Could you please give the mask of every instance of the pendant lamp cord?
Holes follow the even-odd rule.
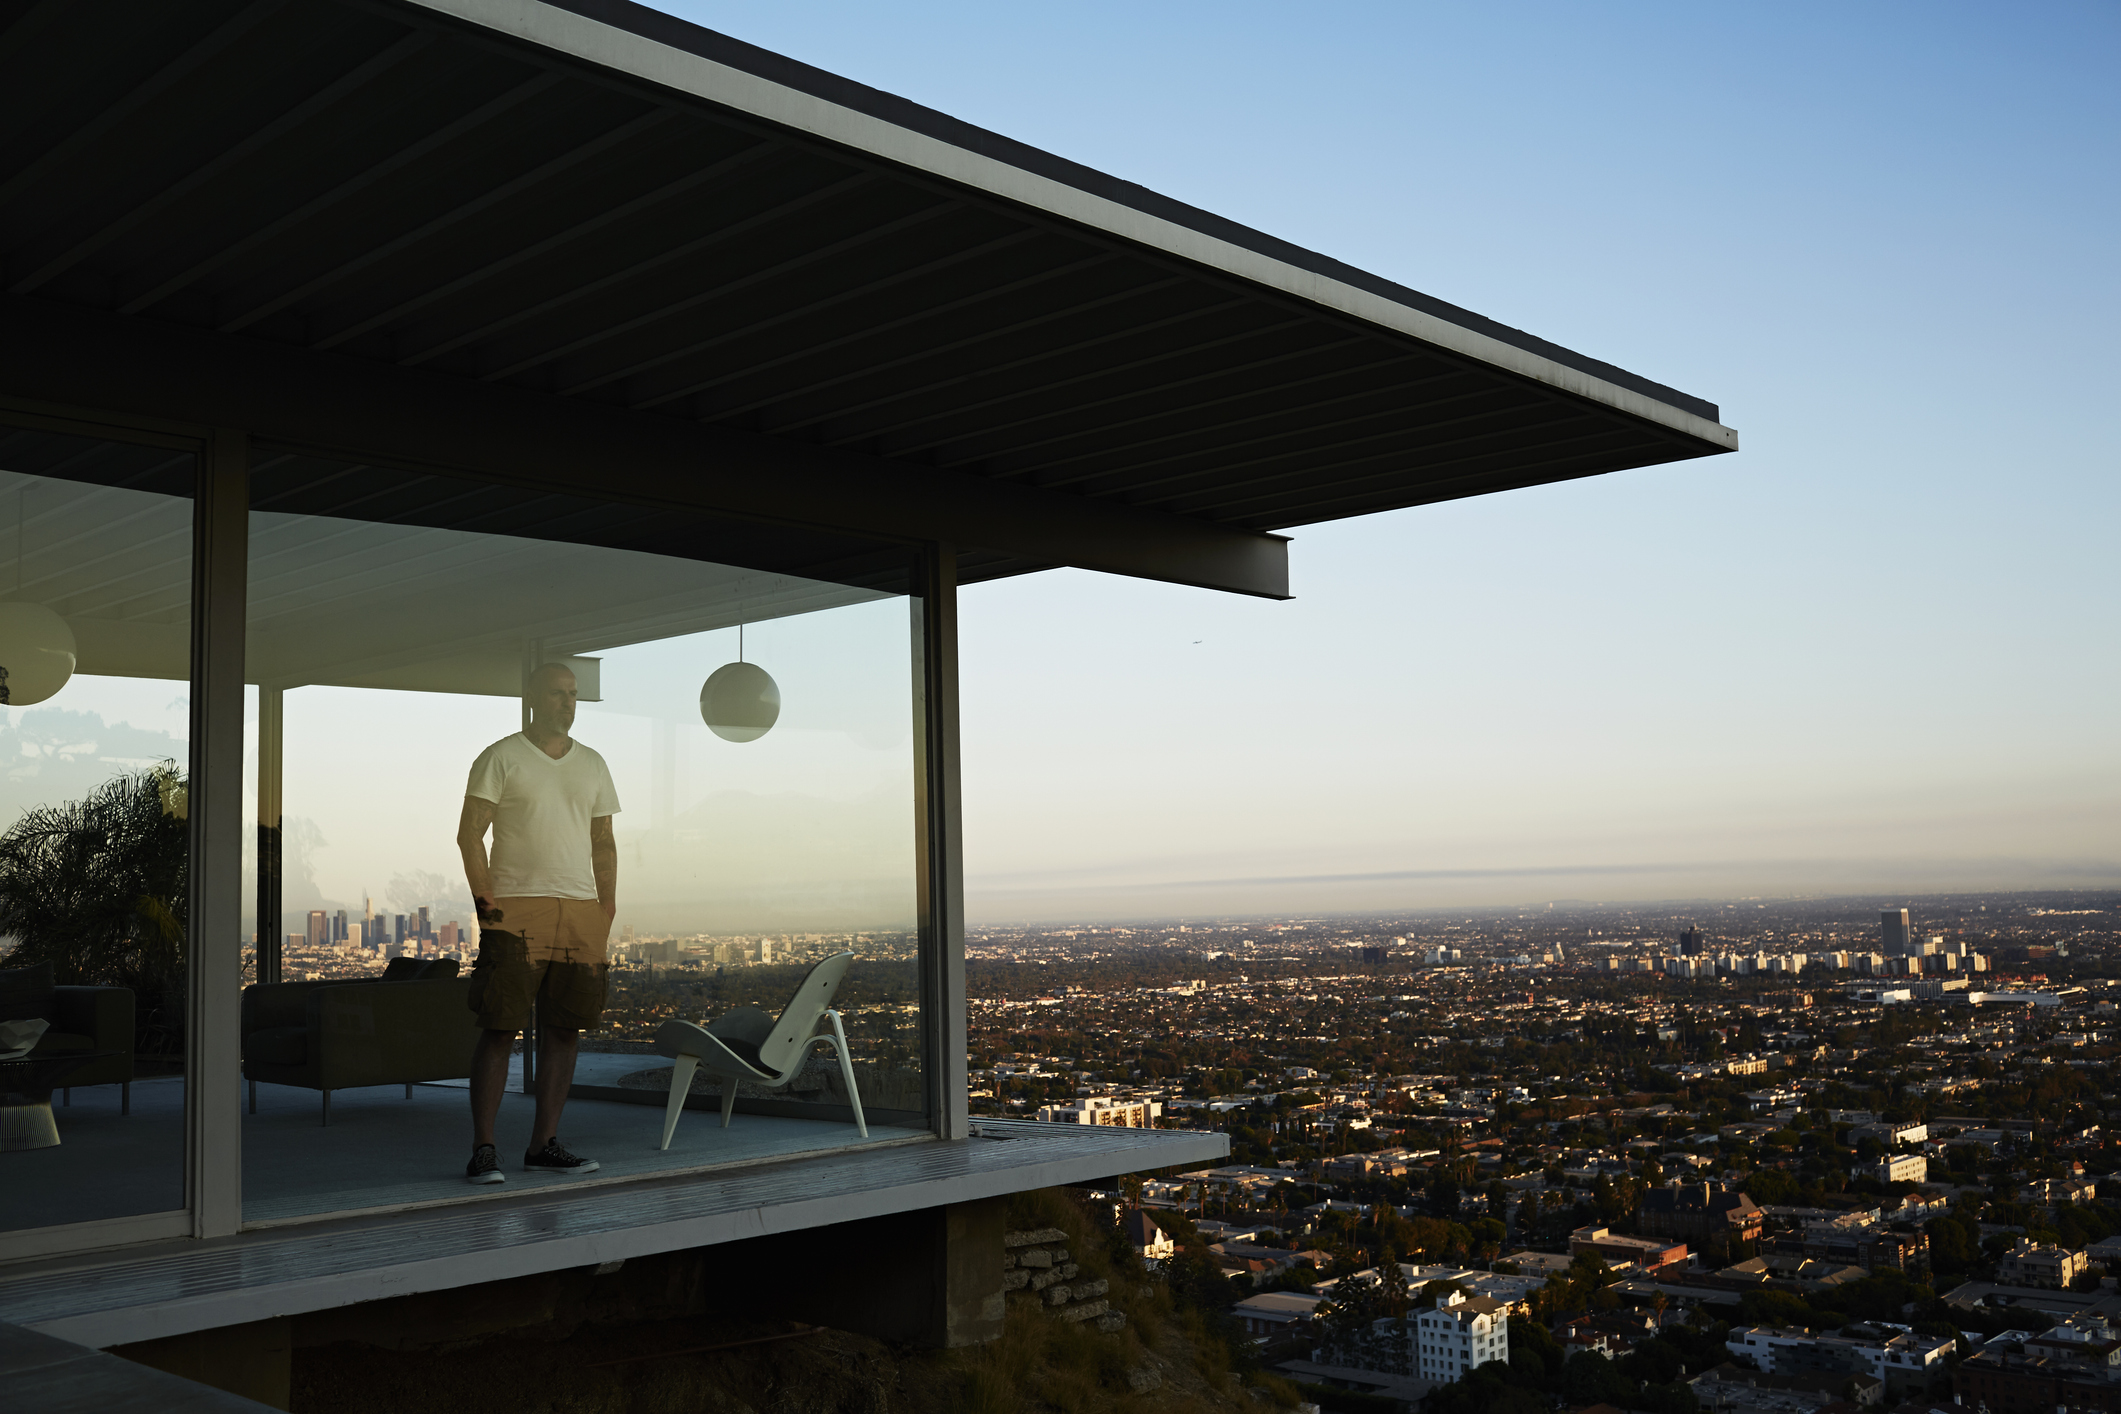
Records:
[[[740,623],[739,632],[739,661],[741,664],[744,660],[744,625]]]
[[[24,523],[26,519],[26,485],[18,488],[16,579],[15,593],[17,598],[21,597],[23,581],[23,555]]]

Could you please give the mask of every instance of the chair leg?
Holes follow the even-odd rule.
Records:
[[[413,1083],[407,1082],[405,1085],[405,1098],[410,1101],[413,1097]]]
[[[130,1080],[121,1082],[121,1116],[129,1116],[130,1098]]]
[[[724,1074],[719,1077],[722,1090],[722,1127],[726,1130],[730,1125],[740,1081],[735,1077]]]
[[[689,1092],[691,1081],[698,1065],[698,1057],[682,1055],[675,1058],[672,1069],[671,1085],[666,1106],[666,1114],[659,1150],[667,1151]]]
[[[320,1127],[328,1127],[330,1120],[331,1091],[326,1089],[321,1092],[322,1097]]]
[[[839,1057],[843,1079],[860,1136],[864,1139],[868,1137],[863,1109],[860,1100],[840,1015],[836,1010],[826,1012],[831,1020],[836,1047]]]
[[[251,1078],[248,1082],[248,1112],[254,1116],[257,1112],[257,1081]]]

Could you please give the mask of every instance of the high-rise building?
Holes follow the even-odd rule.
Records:
[[[1910,952],[1913,935],[1908,909],[1881,911],[1882,941],[1883,951],[1889,956],[1904,956]]]
[[[394,915],[394,923],[392,935],[389,942],[394,954],[401,953],[407,934],[407,919],[404,914]]]
[[[350,935],[348,914],[346,910],[340,908],[335,914],[332,921],[332,931],[331,940],[336,943],[348,941]]]
[[[1702,955],[1704,948],[1703,937],[1696,928],[1689,926],[1680,936],[1680,955],[1689,957]]]
[[[417,936],[423,940],[433,937],[429,906],[421,906],[418,911],[418,929]]]
[[[330,941],[328,917],[323,910],[313,910],[308,913],[305,941],[309,946],[323,946]]]

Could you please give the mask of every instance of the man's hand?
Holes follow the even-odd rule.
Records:
[[[498,924],[504,921],[504,911],[493,906],[491,900],[481,895],[474,895],[476,917],[481,924]]]

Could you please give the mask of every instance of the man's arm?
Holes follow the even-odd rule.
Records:
[[[495,803],[473,796],[466,796],[460,820],[457,838],[468,884],[472,893],[478,918],[483,923],[500,922],[499,914],[493,907],[488,855],[484,837],[494,818]]]
[[[611,815],[593,817],[591,824],[592,861],[599,903],[609,920],[615,917],[616,897],[617,853]]]

